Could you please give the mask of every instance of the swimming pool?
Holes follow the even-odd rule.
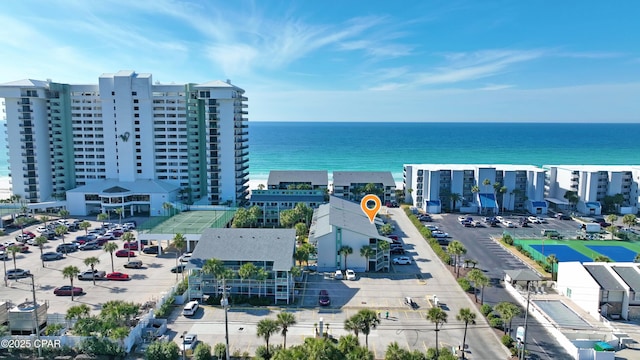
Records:
[[[560,300],[533,300],[532,302],[539,308],[554,322],[563,328],[580,329],[589,329],[593,327],[567,306]]]

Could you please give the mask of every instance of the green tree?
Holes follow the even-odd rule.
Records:
[[[365,245],[361,247],[360,252],[360,256],[365,258],[366,262],[366,269],[367,273],[370,269],[369,268],[369,260],[372,256],[376,254],[376,252],[371,245]]]
[[[90,311],[90,309],[88,305],[84,304],[79,305],[72,306],[67,309],[67,311],[65,317],[66,320],[71,320],[76,319],[85,318],[89,317]]]
[[[381,235],[386,236],[392,233],[393,231],[393,229],[391,225],[389,224],[385,224],[380,227],[380,234],[383,234]]]
[[[550,254],[546,259],[547,262],[551,267],[552,280],[557,280],[556,277],[555,266],[559,261],[555,254]]]
[[[78,275],[81,271],[75,266],[68,266],[64,268],[63,267],[62,272],[63,278],[68,278],[70,281],[71,288],[73,289],[73,284],[74,280]],[[74,300],[74,295],[72,290],[71,292],[71,297],[72,303]]]
[[[480,304],[483,305],[484,293],[484,291],[485,287],[490,286],[490,279],[486,276],[483,273],[482,276],[475,279],[474,286],[479,286],[481,290],[481,300]]]
[[[174,342],[155,341],[150,344],[147,348],[145,352],[145,360],[178,360],[180,357],[180,349],[178,345]]]
[[[458,193],[450,193],[449,196],[449,200],[451,201],[452,205],[452,211],[455,211],[456,207],[456,204],[462,199],[462,195]]]
[[[13,262],[14,266],[14,270],[17,269],[16,259],[16,255],[21,252],[21,248],[19,246],[15,245],[12,245],[6,248],[6,250],[9,254],[10,252]]]
[[[165,216],[171,216],[171,215],[173,209],[173,205],[172,204],[168,202],[164,202],[162,205],[162,207],[164,210]]]
[[[70,213],[67,209],[61,209],[58,213],[59,216],[65,220],[69,217]]]
[[[497,191],[501,194],[502,200],[502,212],[504,212],[505,208],[505,204],[504,197],[507,192],[508,192],[508,188],[505,186],[501,186],[499,190]]]
[[[520,307],[512,303],[508,302],[499,302],[493,309],[500,315],[503,320],[505,324],[508,322],[508,327],[504,326],[504,333],[506,334],[508,329],[511,329],[512,321],[513,318],[520,315],[521,311]]]
[[[232,271],[224,266],[223,262],[218,259],[213,258],[205,260],[202,269],[202,273],[213,275],[218,283],[221,279],[229,279],[232,275]],[[218,286],[216,286],[216,293],[218,290]]]
[[[131,232],[125,232],[122,236],[121,238],[123,242],[124,242],[126,246],[125,247],[127,250],[127,260],[130,261],[130,257],[131,251],[129,250],[131,241],[132,242],[135,241],[135,237],[133,233]]]
[[[304,246],[301,245],[296,248],[294,254],[294,259],[300,264],[304,263],[308,263],[309,257],[309,251],[308,247]],[[303,244],[304,245],[307,243]]]
[[[454,255],[456,259],[455,263],[456,269],[456,278],[459,278],[460,256],[466,253],[467,251],[463,244],[460,241],[454,240],[447,246],[447,250],[450,254]]]
[[[306,238],[308,235],[309,230],[306,224],[304,223],[297,223],[296,225],[295,223],[296,236],[300,239]]]
[[[572,208],[573,209],[575,209],[575,207],[579,201],[579,197],[576,191],[566,191],[563,197],[568,201]]]
[[[43,269],[45,266],[44,259],[42,259],[43,255],[44,245],[49,241],[43,236],[39,236],[35,238],[35,244],[40,249],[41,255]]]
[[[186,237],[182,234],[180,233],[176,233],[173,238],[173,242],[172,243],[175,248],[182,254],[185,247],[187,243]]]
[[[618,216],[615,214],[610,214],[606,216],[606,221],[612,224],[612,225],[618,220]]]
[[[338,343],[337,346],[339,351],[343,354],[347,354],[354,350],[356,348],[360,346],[359,341],[357,337],[351,334],[347,334],[349,335],[342,336],[338,339]]]
[[[217,359],[225,359],[226,357],[226,344],[224,343],[217,343],[214,347],[214,355],[216,358]]]
[[[295,317],[292,313],[288,312],[280,312],[277,316],[277,323],[281,329],[281,334],[283,337],[283,348],[287,349],[286,348],[286,339],[289,327],[295,325],[297,322]]]
[[[232,227],[235,228],[247,228],[250,226],[251,222],[250,215],[248,210],[244,208],[238,208],[234,215],[232,223]]]
[[[468,308],[461,308],[456,316],[456,320],[464,322],[465,326],[462,345],[462,358],[465,359],[465,352],[464,350],[466,346],[466,338],[468,326],[469,324],[474,325],[475,323],[476,315],[473,311]]]
[[[439,354],[438,347],[439,340],[438,339],[438,334],[440,330],[440,326],[441,326],[447,322],[447,317],[448,317],[447,313],[443,311],[440,307],[434,307],[429,309],[427,313],[427,319],[435,324],[435,330],[436,354]]]
[[[119,224],[121,224],[122,220],[122,216],[124,212],[124,210],[121,206],[120,208],[116,208],[113,210],[116,215],[117,213],[119,220]]]
[[[113,253],[118,250],[118,246],[116,243],[112,242],[108,242],[104,244],[103,249],[104,251],[110,253],[112,272],[116,271],[114,269],[114,264]]]
[[[252,263],[247,262],[249,263],[244,263],[238,270],[238,276],[241,278],[243,282],[246,280],[250,280],[249,282],[248,289],[248,295],[251,296],[251,283],[251,279],[254,278],[257,272],[257,267]]]
[[[348,331],[352,331],[357,340],[360,332],[360,326],[359,321],[357,317],[357,315],[355,315],[348,318],[346,319],[344,323],[344,329]]]
[[[211,352],[211,347],[210,345],[203,342],[200,342],[196,347],[193,353],[193,360],[209,360],[213,359]]]
[[[109,219],[109,215],[106,213],[99,213],[96,218],[98,222],[99,220],[102,224],[104,226],[105,221]]]
[[[14,224],[16,225],[20,228],[21,232],[22,238],[24,238],[24,225],[26,225],[27,221],[27,219],[23,217],[22,217],[15,219]]]
[[[630,227],[634,226],[636,223],[636,215],[632,214],[627,214],[623,216],[622,221],[622,222],[625,226]]]
[[[99,264],[100,262],[100,260],[96,257],[92,256],[85,259],[84,262],[85,265],[90,266],[91,270],[95,273],[95,265]],[[95,276],[93,276],[93,283],[95,286]]]
[[[68,227],[63,225],[60,225],[55,228],[55,232],[57,236],[61,237],[63,245],[64,244],[65,244],[65,236],[68,231]],[[64,249],[65,255],[67,254],[67,249],[65,245]]]
[[[255,227],[257,226],[259,220],[262,218],[263,214],[261,207],[254,205],[248,209],[249,218],[250,222],[250,226]]]
[[[611,259],[608,257],[604,255],[599,255],[595,257],[593,261],[596,262],[611,262]]]
[[[91,223],[88,221],[83,221],[79,224],[79,228],[85,231],[85,235],[88,235],[88,230],[91,226]]]
[[[473,268],[467,275],[467,279],[472,282],[473,282],[474,290],[474,299],[477,304],[477,298],[478,282],[477,284],[478,279],[485,276],[481,270]]]
[[[356,315],[356,320],[359,325],[359,329],[361,333],[365,335],[365,347],[368,348],[368,337],[372,329],[374,329],[380,324],[380,320],[376,312],[372,310],[368,309],[360,309]]]
[[[634,258],[634,262],[636,263],[640,262],[640,253],[637,253],[635,257]]]
[[[347,256],[353,253],[353,248],[349,246],[344,245],[339,249],[339,253],[343,256],[344,256],[344,263],[345,271],[348,267],[347,266]]]
[[[50,219],[50,217],[46,215],[42,215],[44,216],[40,216],[39,219],[43,224],[46,229],[47,223]]]
[[[270,358],[269,341],[271,336],[276,333],[280,330],[280,326],[276,320],[270,319],[263,319],[258,322],[257,327],[257,331],[256,333],[258,337],[262,337],[265,340],[267,352],[267,358]]]

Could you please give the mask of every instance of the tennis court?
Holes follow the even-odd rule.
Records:
[[[170,217],[153,217],[139,226],[138,230],[144,233],[161,234],[174,234],[178,233],[185,234],[199,234],[208,228],[224,228],[233,218],[236,210],[204,210],[202,211],[190,211],[182,212]]]
[[[530,247],[537,251],[545,257],[554,253],[559,262],[575,261],[584,262],[590,262],[593,260],[570,247],[566,245],[530,245]]]
[[[621,246],[597,245],[587,245],[586,247],[598,253],[606,256],[612,260],[618,262],[632,262],[635,258],[637,253],[630,250],[626,248]]]

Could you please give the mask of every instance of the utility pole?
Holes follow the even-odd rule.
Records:
[[[524,360],[525,356],[526,348],[527,326],[528,315],[530,299],[530,283],[528,280],[527,285],[527,295],[526,308],[524,324],[524,333],[522,343],[522,347],[519,359]]]
[[[30,276],[32,284],[32,290],[34,307],[34,311],[36,326],[35,330],[36,332],[36,337],[39,341],[40,339],[40,333],[38,315],[38,306],[36,298],[35,285],[35,279],[33,274],[30,274]],[[41,346],[37,346],[38,352],[38,356],[42,358]]]
[[[225,349],[226,360],[230,360],[229,347],[229,342],[228,319],[228,302],[226,284],[226,279],[227,278],[223,277],[223,296],[221,300],[221,305],[222,305],[224,309],[225,319],[225,339],[226,351]]]

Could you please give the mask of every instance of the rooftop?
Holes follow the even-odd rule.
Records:
[[[417,169],[430,170],[428,171],[451,170],[472,170],[490,168],[495,168],[496,170],[507,171],[544,171],[545,169],[536,166],[523,164],[519,165],[515,164],[404,164],[404,166],[411,166]]]
[[[601,265],[584,265],[584,267],[591,275],[601,288],[608,291],[623,291],[624,288],[609,271],[605,266]]]
[[[318,237],[331,233],[334,227],[344,229],[367,236],[371,238],[375,238],[383,240],[389,240],[379,234],[375,225],[371,223],[367,216],[363,213],[359,203],[354,203],[331,195],[329,204],[324,204],[319,206],[314,215],[315,223],[311,225],[315,230],[313,236]]]
[[[138,180],[131,182],[123,182],[116,179],[106,179],[92,182],[67,191],[73,193],[87,193],[110,194],[112,195],[117,194],[121,195],[130,194],[164,193],[178,190],[179,187],[168,183],[157,180]]]
[[[640,273],[638,272],[638,268],[635,264],[632,266],[612,266],[612,268],[623,280],[632,290],[636,292],[640,291]]]
[[[215,258],[224,261],[273,261],[273,270],[278,271],[289,271],[294,264],[293,256],[295,247],[295,229],[255,229],[233,228],[223,228],[221,229],[205,229],[192,253],[188,268],[201,268],[204,263],[205,259]]]
[[[354,183],[363,184],[373,183],[375,184],[380,183],[384,186],[395,186],[396,184],[391,172],[381,171],[333,171],[333,186],[347,186]]]
[[[328,183],[328,172],[325,170],[274,170],[270,171],[267,183],[268,187],[277,186],[281,183],[310,183],[313,187],[314,185],[327,187]]]

